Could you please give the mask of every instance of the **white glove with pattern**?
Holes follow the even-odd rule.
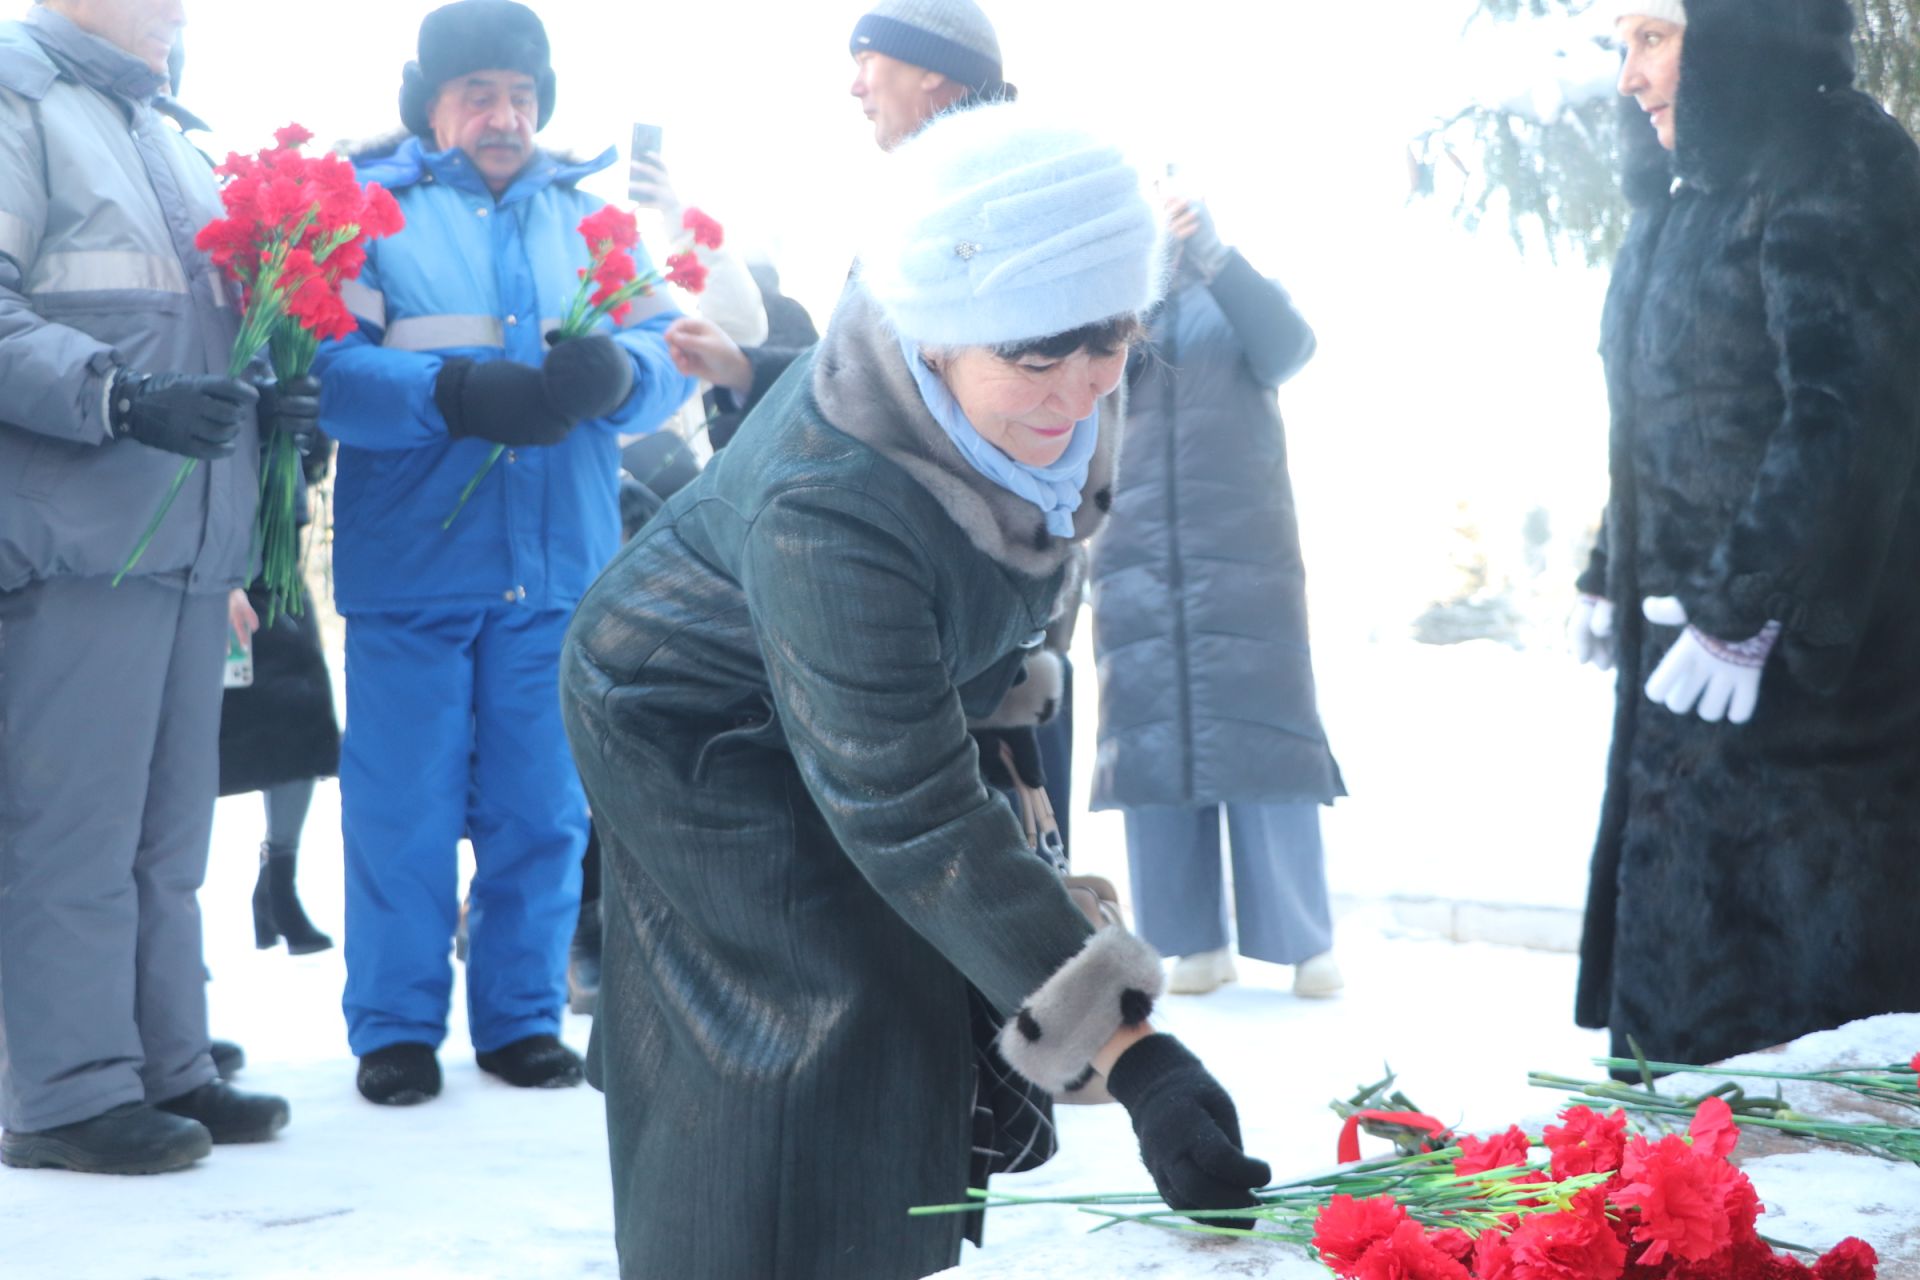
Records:
[[[1730,642],[1713,637],[1690,625],[1683,605],[1673,597],[1649,597],[1643,601],[1643,616],[1656,625],[1683,627],[1682,634],[1658,665],[1644,687],[1648,697],[1679,716],[1694,711],[1705,721],[1744,724],[1751,719],[1757,704],[1763,668],[1779,634],[1780,623],[1769,621],[1758,636],[1742,642]]]

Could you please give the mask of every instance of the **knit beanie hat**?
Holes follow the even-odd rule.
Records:
[[[532,10],[512,0],[459,0],[428,13],[420,29],[417,61],[406,64],[399,101],[402,123],[411,133],[427,138],[433,134],[429,119],[432,105],[444,83],[475,71],[502,70],[522,72],[535,78],[538,95],[537,128],[545,128],[553,113],[557,86],[550,58],[550,45],[542,22]]]
[[[972,0],[882,0],[856,23],[850,42],[850,52],[874,51],[945,76],[983,96],[992,97],[1005,87],[998,38],[989,20]]]
[[[991,346],[1049,337],[1113,317],[1143,312],[1158,298],[1166,273],[1161,223],[1145,195],[1139,176],[1117,148],[1071,127],[1041,121],[1028,106],[1000,102],[940,116],[892,155],[889,176],[862,241],[860,279],[902,338],[937,347]]]
[[[1684,0],[1609,0],[1607,11],[1609,18],[1615,22],[1630,16],[1640,16],[1658,19],[1684,26],[1687,22]]]

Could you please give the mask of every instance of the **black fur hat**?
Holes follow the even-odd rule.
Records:
[[[534,11],[512,0],[457,0],[431,12],[421,24],[418,60],[405,65],[400,96],[400,113],[403,125],[416,136],[431,137],[429,111],[441,87],[452,78],[481,70],[507,70],[525,72],[536,80],[539,111],[536,128],[544,128],[551,118],[556,98],[556,80],[551,64],[549,42],[543,25]]]

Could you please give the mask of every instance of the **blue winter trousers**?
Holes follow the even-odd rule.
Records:
[[[588,813],[560,716],[557,664],[570,613],[505,605],[354,614],[348,619],[346,660],[348,714],[340,772],[346,876],[345,1013],[356,1056],[400,1042],[442,1043],[451,996],[451,940],[458,922],[457,841],[467,835],[476,853],[468,922],[467,995],[472,1042],[483,1053],[536,1034],[558,1034],[564,1007],[567,952],[578,910]]]
[[[1202,808],[1144,807],[1125,811],[1130,880],[1136,932],[1165,955],[1180,956],[1226,948],[1229,941],[1221,848],[1221,812],[1224,808],[1231,849],[1239,953],[1279,964],[1295,964],[1332,949],[1332,924],[1317,803],[1211,805]]]

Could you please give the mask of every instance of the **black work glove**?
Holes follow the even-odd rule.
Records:
[[[141,374],[124,371],[117,373],[110,394],[110,428],[115,438],[131,438],[151,447],[197,459],[211,460],[229,457],[234,453],[240,428],[254,411],[259,395],[250,383],[217,375]]]
[[[1032,788],[1045,788],[1046,780],[1036,732],[1031,726],[1006,729],[984,729],[971,731],[978,750],[982,778],[990,785],[1001,790],[1012,790],[1017,779],[1010,775],[1000,749],[1002,742],[1010,747],[1019,781]]]
[[[1243,1153],[1237,1114],[1228,1094],[1189,1050],[1171,1035],[1154,1033],[1123,1052],[1107,1077],[1107,1091],[1128,1110],[1140,1145],[1142,1160],[1167,1205],[1181,1211],[1251,1208],[1258,1203],[1251,1190],[1266,1186],[1272,1177],[1268,1164]],[[1251,1230],[1252,1219],[1210,1217],[1194,1219],[1209,1225]]]
[[[618,409],[626,400],[634,384],[633,358],[606,334],[595,334],[567,340],[552,334],[552,344],[541,368],[553,406],[578,422],[604,417]]]
[[[320,383],[316,377],[309,374],[283,382],[266,381],[254,384],[259,394],[259,425],[263,441],[275,432],[285,435],[291,439],[302,458],[310,456],[319,437]]]

